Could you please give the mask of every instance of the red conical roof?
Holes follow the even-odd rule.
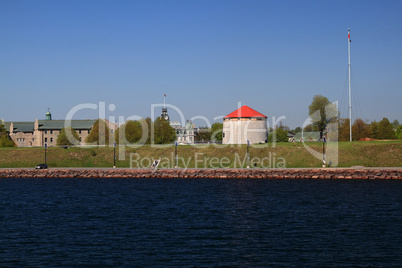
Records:
[[[259,117],[266,118],[268,117],[264,115],[249,107],[245,105],[231,113],[224,117],[225,118],[242,118]]]

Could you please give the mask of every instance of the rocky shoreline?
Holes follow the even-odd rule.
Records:
[[[255,178],[278,179],[402,179],[402,168],[309,168],[277,169],[156,169],[140,169],[118,168],[114,169],[110,168],[60,168],[40,170],[30,169],[19,169],[0,169],[0,178],[235,178]]]

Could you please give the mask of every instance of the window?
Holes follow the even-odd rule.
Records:
[[[111,133],[113,134],[113,129],[111,129]]]
[[[53,130],[50,130],[50,134],[53,134]]]
[[[45,144],[47,142],[47,138],[45,138]]]
[[[90,132],[90,130],[88,130],[88,135]]]
[[[34,140],[36,139],[32,138],[32,142],[36,141]]]
[[[45,130],[45,134],[47,134],[47,130]]]
[[[53,138],[50,138],[50,143],[54,142],[53,141]]]
[[[225,137],[225,133],[223,133],[222,135],[223,139]]]
[[[81,134],[81,130],[79,130],[79,134]]]

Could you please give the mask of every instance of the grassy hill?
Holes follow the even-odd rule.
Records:
[[[369,167],[402,167],[402,141],[372,141],[370,142],[340,142],[336,144],[327,144],[327,162],[335,163],[338,155],[338,167],[364,166]],[[306,147],[301,143],[277,143],[275,148],[270,143],[261,148],[250,147],[250,166],[270,168],[271,167],[322,167],[322,143],[305,143]],[[235,168],[246,167],[247,163],[246,155],[247,145],[238,146],[210,145],[197,145],[195,146],[177,146],[179,167],[198,168]],[[94,147],[88,148],[72,147],[67,149],[56,147],[47,148],[47,164],[51,167],[113,167],[113,147]],[[159,168],[175,167],[174,145],[166,146],[144,146],[136,148],[122,147],[116,147],[116,167],[149,167],[154,159],[161,159]],[[21,167],[31,167],[44,162],[44,148],[0,148],[0,167],[4,168]],[[328,149],[332,146],[338,150],[331,154]],[[319,159],[313,156],[309,149],[316,151]]]

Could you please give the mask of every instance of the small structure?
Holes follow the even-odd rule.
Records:
[[[320,132],[297,132],[294,137],[289,140],[291,142],[317,142],[321,141],[320,134]]]
[[[266,143],[268,135],[267,130],[267,116],[264,115],[249,107],[245,105],[238,109],[223,118],[223,125],[222,144],[247,144],[247,139],[251,143]]]
[[[172,121],[170,122],[170,126],[174,128],[176,132],[176,139],[179,145],[180,144],[194,144],[195,140],[196,129],[191,120],[188,120],[185,126],[181,126],[179,122],[177,121]]]

